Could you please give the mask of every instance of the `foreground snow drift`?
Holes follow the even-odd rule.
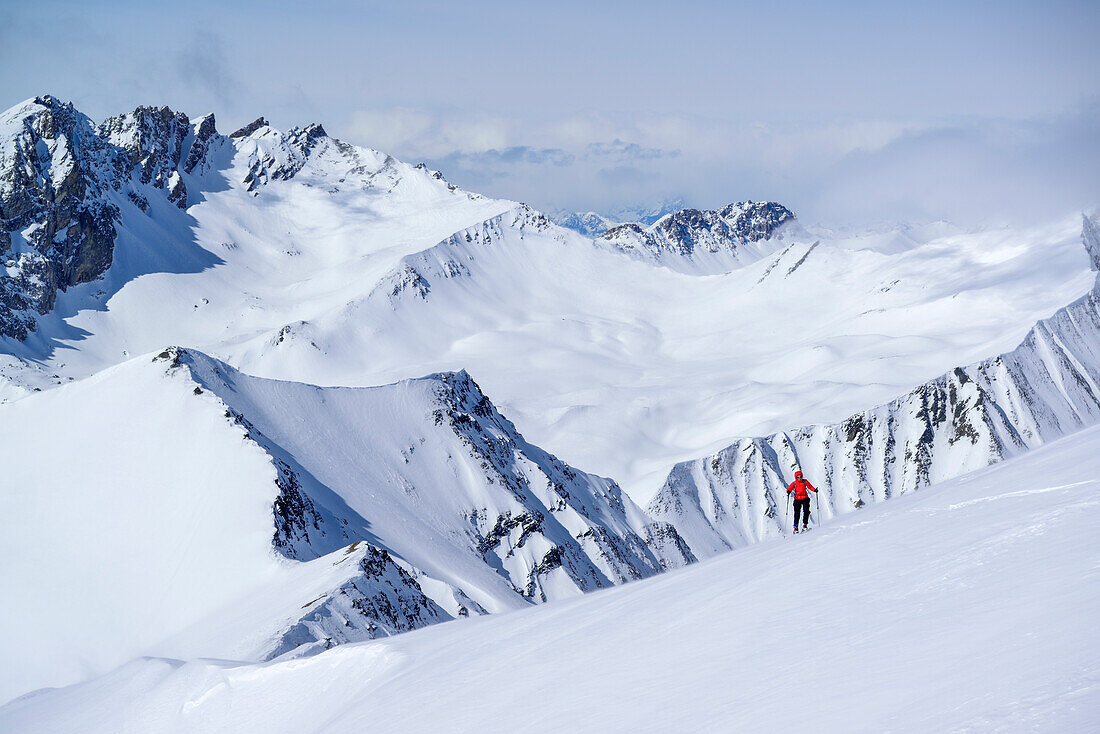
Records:
[[[26,696],[0,709],[0,728],[14,732],[82,730],[107,732],[282,731],[483,731],[527,728],[548,731],[768,731],[789,726],[824,731],[1085,731],[1100,721],[1100,651],[1094,625],[1099,608],[1100,428],[1092,428],[1007,462],[884,505],[873,506],[800,537],[763,543],[646,581],[538,608],[438,626],[382,641],[343,646],[306,659],[252,665],[206,660],[141,659],[85,684]]]

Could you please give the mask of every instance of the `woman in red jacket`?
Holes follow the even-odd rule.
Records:
[[[802,512],[803,520],[802,530],[808,529],[809,509],[809,498],[808,491],[818,492],[819,491],[803,478],[803,474],[800,470],[795,472],[795,480],[788,486],[787,491],[788,495],[794,492],[794,532],[798,533],[798,528],[800,508]]]

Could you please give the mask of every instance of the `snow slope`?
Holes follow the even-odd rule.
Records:
[[[203,732],[254,730],[274,732],[551,730],[556,731],[772,731],[789,727],[830,732],[1022,731],[1088,731],[1100,717],[1100,668],[1096,654],[1100,544],[1095,529],[1100,518],[1100,428],[1091,428],[990,468],[831,522],[807,535],[762,543],[645,581],[529,610],[440,625],[389,639],[339,647],[309,658],[265,663],[144,658],[76,687],[31,694],[0,708],[0,727],[6,731]]]
[[[695,560],[669,526],[653,522],[610,480],[580,472],[525,441],[465,373],[440,374],[378,388],[325,388],[249,377],[199,352],[172,348],[107,369],[96,376],[0,406],[0,445],[4,450],[4,480],[0,485],[0,584],[11,601],[0,612],[0,627],[21,633],[0,635],[0,699],[40,686],[70,683],[143,653],[264,658],[394,633],[462,616],[518,608],[644,577]],[[47,602],[62,594],[70,603]]]
[[[647,508],[651,515],[674,524],[697,556],[704,557],[765,537],[781,534],[790,525],[784,492],[800,467],[818,485],[822,519],[976,470],[1100,421],[1100,280],[1091,292],[1035,326],[1016,349],[974,365],[955,369],[885,405],[863,411],[836,424],[807,426],[761,438],[740,440],[713,455],[677,465]]]

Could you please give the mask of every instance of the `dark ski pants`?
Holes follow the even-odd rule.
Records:
[[[810,501],[808,497],[807,498],[794,500],[794,527],[799,526],[799,515],[801,509],[803,520],[803,524],[808,524]]]

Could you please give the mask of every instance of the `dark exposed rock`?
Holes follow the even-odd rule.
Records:
[[[357,543],[347,549],[347,553],[366,551],[358,564],[358,575],[308,605],[309,611],[282,634],[264,659],[271,659],[300,648],[327,649],[337,644],[367,640],[413,630],[438,622],[449,620],[451,616],[425,595],[417,581],[395,562],[385,550],[368,544]]]
[[[229,135],[230,138],[239,138],[248,136],[262,127],[268,126],[268,123],[265,118],[261,116],[252,122],[240,128]]]
[[[113,261],[120,202],[148,212],[150,190],[161,190],[166,200],[182,209],[188,205],[188,192],[179,171],[185,153],[188,171],[201,164],[211,140],[217,135],[211,115],[203,119],[188,150],[184,149],[193,132],[187,116],[164,107],[139,107],[131,113],[109,118],[97,127],[70,104],[45,95],[24,106],[7,111],[0,120],[6,137],[0,139],[0,255],[6,268],[0,276],[0,335],[24,339],[35,328],[36,316],[53,310],[58,293],[101,277]]]

